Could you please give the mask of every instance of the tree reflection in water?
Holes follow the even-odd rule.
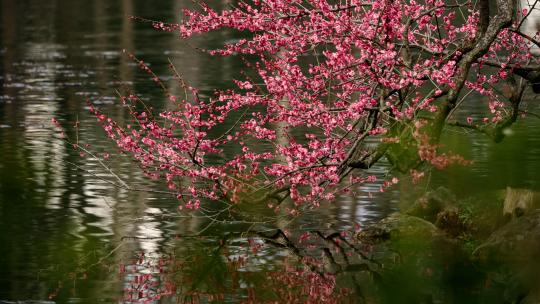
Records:
[[[311,231],[298,235],[291,235],[279,229],[269,232],[230,233],[218,238],[201,236],[191,237],[178,237],[191,245],[165,255],[154,256],[141,253],[129,263],[119,267],[124,281],[124,292],[123,301],[130,303],[150,302],[158,300],[168,302],[195,303],[213,301],[223,302],[270,303],[338,303],[355,302],[361,287],[353,274],[360,272],[376,275],[371,269],[381,266],[368,258],[364,249],[358,247],[348,235],[340,233],[333,233],[326,235],[320,231]],[[349,276],[348,287],[338,287],[336,279],[344,280],[344,275]],[[273,262],[271,266],[265,260],[270,254],[280,261]]]

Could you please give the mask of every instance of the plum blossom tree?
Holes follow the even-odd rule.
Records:
[[[92,106],[92,110],[108,135],[122,151],[131,155],[150,177],[164,180],[186,208],[198,208],[202,199],[259,202],[275,206],[288,197],[298,206],[332,200],[339,191],[346,191],[352,185],[372,181],[366,170],[385,157],[395,169],[419,176],[418,165],[427,164],[439,168],[466,161],[458,155],[439,152],[438,139],[448,125],[478,130],[498,141],[504,136],[502,130],[521,118],[520,104],[526,87],[540,79],[538,59],[531,55],[530,48],[539,44],[534,33],[520,31],[523,21],[532,10],[518,8],[515,0],[461,0],[253,0],[238,3],[227,10],[218,11],[201,2],[199,10],[184,10],[184,22],[176,24],[147,20],[155,27],[165,31],[178,32],[182,39],[213,31],[237,30],[246,38],[224,44],[220,49],[202,50],[216,56],[244,56],[247,71],[244,78],[233,81],[235,88],[217,91],[213,97],[205,99],[170,67],[186,95],[172,95],[162,86],[175,109],[156,113],[147,110],[136,95],[122,96],[122,100],[137,124],[122,126]],[[474,118],[454,114],[468,103],[479,102],[488,99],[487,116]],[[143,61],[134,58],[159,86],[160,80]],[[392,178],[385,185],[396,183]]]

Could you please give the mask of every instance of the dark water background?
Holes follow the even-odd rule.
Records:
[[[136,92],[157,109],[168,107],[165,98],[149,79],[121,50],[128,50],[149,64],[173,91],[177,89],[166,66],[169,59],[194,87],[200,88],[203,96],[210,94],[214,88],[225,87],[240,73],[241,61],[234,58],[213,58],[199,52],[196,47],[210,48],[235,37],[230,33],[211,34],[184,42],[176,34],[157,31],[147,24],[130,20],[131,15],[166,21],[179,21],[181,8],[192,7],[192,1],[96,0],[2,0],[0,19],[0,293],[0,301],[34,300],[67,303],[129,302],[126,291],[137,274],[159,274],[160,270],[144,268],[138,259],[143,254],[157,261],[174,253],[175,259],[185,262],[184,277],[191,276],[189,283],[201,290],[209,290],[227,280],[221,252],[216,258],[214,250],[227,238],[227,256],[241,255],[246,249],[247,236],[242,234],[250,226],[245,223],[214,223],[204,217],[177,213],[177,200],[164,194],[128,191],[112,187],[103,180],[112,177],[91,157],[83,158],[61,140],[49,121],[55,116],[66,128],[80,120],[80,129],[68,128],[69,136],[78,138],[99,153],[116,151],[87,111],[85,100],[90,99],[119,122],[128,119],[123,109],[118,105],[115,90]],[[496,145],[475,133],[458,130],[448,131],[443,142],[475,162],[471,166],[430,173],[421,187],[433,187],[443,183],[459,196],[498,191],[508,186],[539,189],[540,175],[540,119],[531,118],[515,125],[503,143]],[[300,234],[303,230],[338,231],[352,228],[357,224],[365,226],[397,209],[400,201],[423,189],[412,188],[406,183],[381,194],[377,183],[361,186],[354,197],[343,197],[332,206],[324,206],[291,223],[284,221],[281,228]],[[288,251],[275,249],[262,251],[243,271],[261,275],[257,280],[240,283],[238,294],[246,295],[251,286],[265,286],[264,281],[273,279],[267,273],[280,267]],[[128,159],[112,157],[112,168],[122,179],[139,188],[160,189],[160,185],[148,181]],[[486,107],[485,101],[479,100],[466,108],[479,118]],[[529,95],[528,110],[538,110],[538,101]],[[387,168],[384,164],[372,170],[383,178]],[[239,299],[231,296],[222,300],[233,302]],[[216,6],[225,5],[226,1],[216,2]]]

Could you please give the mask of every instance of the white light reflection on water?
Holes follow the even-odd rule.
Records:
[[[56,93],[57,87],[55,82],[58,71],[65,67],[55,61],[65,57],[62,46],[52,43],[28,43],[22,60],[28,63],[22,66],[24,75],[20,80],[24,87],[19,94],[25,95],[27,100],[23,103],[25,145],[30,153],[29,158],[33,168],[35,182],[40,187],[51,187],[46,196],[46,208],[51,209],[60,209],[59,200],[65,191],[64,186],[65,173],[63,161],[66,155],[66,147],[52,126],[51,119],[56,117],[59,110],[59,98]]]

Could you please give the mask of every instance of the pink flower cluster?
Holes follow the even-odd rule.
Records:
[[[248,33],[250,37],[226,44],[220,49],[206,50],[209,54],[220,56],[248,55],[257,57],[256,63],[250,65],[255,71],[255,77],[233,81],[237,88],[217,92],[214,97],[204,100],[200,98],[197,91],[181,82],[188,93],[182,97],[169,95],[168,99],[176,108],[154,115],[147,110],[140,110],[142,102],[135,96],[123,97],[137,125],[120,126],[97,110],[91,108],[110,138],[114,139],[123,152],[130,153],[150,177],[164,179],[188,208],[197,208],[203,198],[215,199],[226,198],[234,202],[254,193],[259,194],[278,189],[273,198],[280,199],[280,194],[289,195],[296,204],[317,203],[321,200],[332,199],[343,179],[343,168],[354,155],[369,155],[371,147],[365,142],[398,142],[399,138],[385,137],[388,131],[396,122],[414,129],[417,116],[436,111],[450,89],[455,89],[459,62],[463,59],[462,46],[473,42],[479,34],[479,14],[466,0],[462,6],[444,1],[349,0],[340,2],[320,0],[255,0],[250,3],[240,2],[232,9],[216,10],[203,3],[200,11],[184,10],[185,20],[180,24],[153,23],[156,28],[169,31],[177,31],[184,40],[195,35],[221,29],[230,29]],[[519,66],[529,59],[526,44],[521,36],[504,29],[499,35],[488,53],[476,62],[464,89],[476,92],[487,97],[496,120],[505,105],[493,87],[513,72],[508,66]],[[465,162],[457,157],[438,156],[436,146],[418,134],[419,157],[441,168],[453,162]],[[504,65],[493,74],[486,62],[500,59],[504,53]],[[141,61],[139,65],[159,83],[149,68]],[[364,182],[368,179],[360,172],[360,177],[351,180]]]

